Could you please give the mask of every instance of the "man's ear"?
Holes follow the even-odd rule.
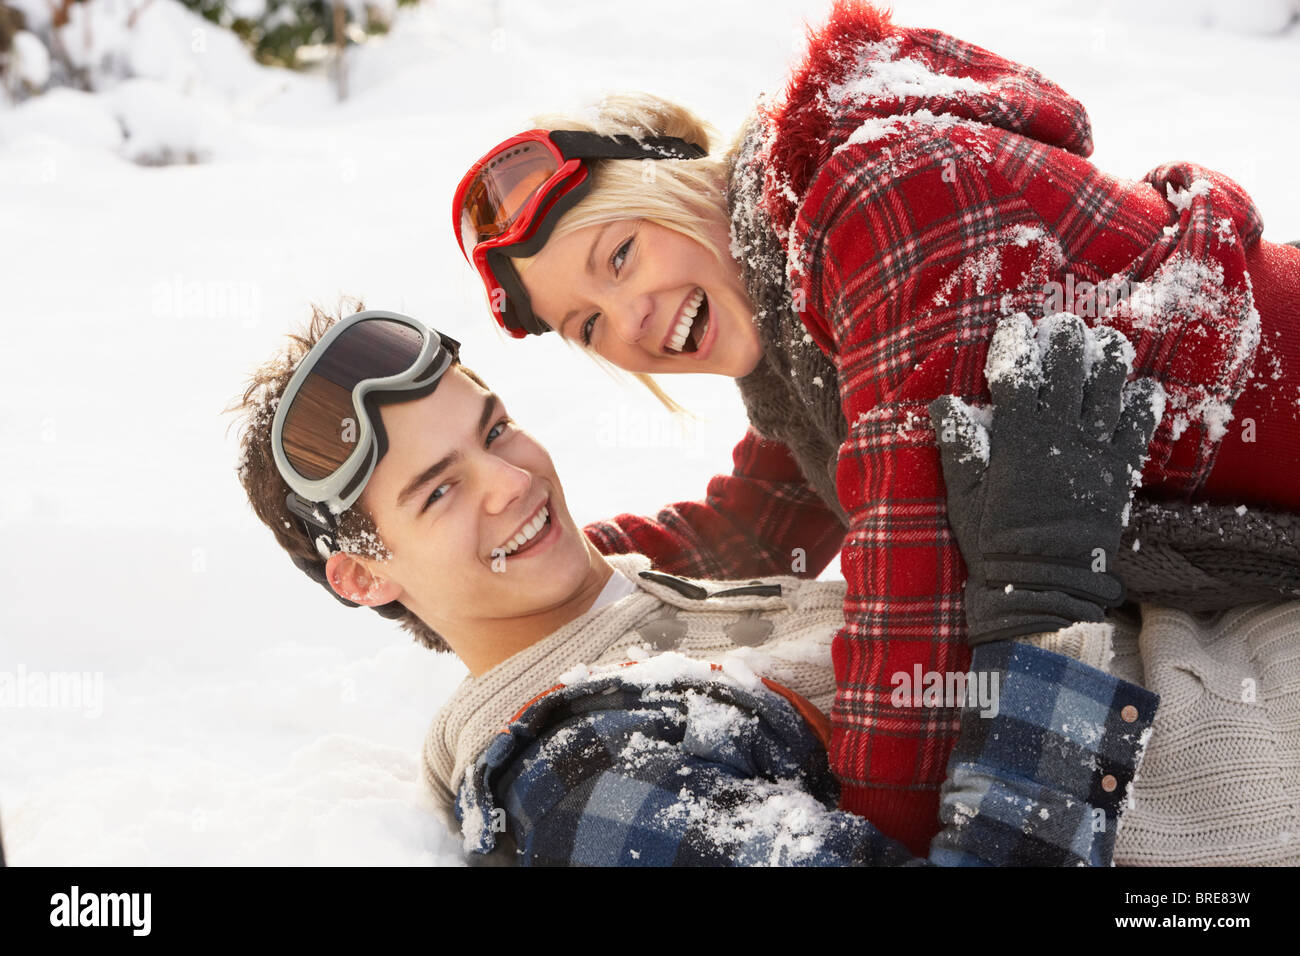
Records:
[[[391,579],[375,574],[357,558],[347,553],[339,552],[330,556],[325,565],[326,576],[333,590],[341,596],[357,604],[368,606],[380,606],[398,599],[402,592],[401,586]]]

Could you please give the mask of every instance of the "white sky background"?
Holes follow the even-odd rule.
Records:
[[[102,716],[71,709],[0,708],[0,820],[13,864],[362,863],[455,862],[457,847],[422,801],[416,754],[430,718],[464,671],[453,659],[428,653],[375,614],[342,608],[296,571],[253,516],[234,477],[235,443],[219,413],[284,332],[305,318],[310,300],[332,305],[342,292],[422,318],[462,339],[465,359],[503,395],[513,415],[550,449],[579,522],[701,495],[745,427],[735,386],[725,378],[665,378],[664,385],[703,418],[684,432],[635,385],[620,385],[550,337],[513,344],[496,333],[450,229],[450,196],[466,165],[537,112],[580,106],[604,92],[642,88],[687,102],[730,137],[760,92],[780,89],[806,17],[823,17],[826,1],[621,3],[453,1],[404,12],[391,37],[354,52],[351,100],[338,106],[326,80],[245,66],[222,51],[195,55],[185,48],[191,24],[161,2],[140,62],[156,53],[158,80],[92,96],[56,95],[0,109],[0,278],[5,303],[1,357],[0,575],[8,598],[0,612],[0,672],[76,671],[103,674]],[[1259,204],[1270,240],[1300,239],[1299,29],[1271,38],[1230,29],[1273,9],[1269,0],[1233,3],[898,0],[895,21],[939,28],[1037,68],[1083,102],[1092,117],[1098,167],[1134,179],[1164,161],[1188,159],[1235,177]],[[113,115],[135,116],[137,136],[210,146],[207,163],[149,169],[121,159]]]

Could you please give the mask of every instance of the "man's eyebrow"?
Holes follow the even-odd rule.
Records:
[[[484,405],[479,417],[478,428],[478,434],[482,434],[501,399],[494,392],[489,392],[485,397]]]
[[[595,262],[596,250],[602,241],[607,230],[617,224],[618,220],[613,220],[600,230],[593,240],[585,266],[585,270],[588,275],[593,274],[596,267]],[[575,308],[567,313],[561,322],[558,330],[563,337],[564,328],[571,319],[582,310]]]
[[[397,497],[397,507],[402,508],[420,488],[437,477],[461,457],[460,451],[453,451],[426,469],[410,481]],[[478,423],[478,434],[482,433],[501,399],[494,393],[489,393],[485,397],[484,405]]]

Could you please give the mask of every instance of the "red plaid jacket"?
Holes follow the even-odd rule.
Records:
[[[1170,405],[1152,446],[1145,482],[1162,494],[1190,497],[1207,476],[1228,411],[1251,373],[1259,329],[1243,258],[1262,230],[1251,201],[1223,176],[1186,164],[1162,166],[1137,183],[1103,175],[1084,159],[1091,151],[1090,127],[1083,106],[1034,71],[935,31],[898,28],[869,6],[844,1],[810,43],[809,52],[778,106],[767,113],[764,205],[788,253],[790,288],[809,334],[837,366],[848,439],[840,448],[836,486],[851,523],[840,562],[848,587],[845,625],[832,647],[839,689],[832,715],[832,765],[843,786],[842,803],[920,853],[937,829],[938,791],[958,726],[955,708],[897,708],[890,703],[896,673],[963,671],[969,663],[962,604],[965,569],[947,525],[941,469],[926,405],[942,393],[987,403],[983,369],[987,344],[1000,315],[1068,311],[1119,327],[1136,348],[1135,375],[1154,375],[1165,385]],[[767,523],[789,527],[779,507],[749,521],[760,540],[781,540],[760,529]],[[708,522],[733,529],[744,522],[709,513]]]
[[[710,580],[737,579],[781,575],[815,578],[839,552],[846,528],[809,487],[785,445],[763,439],[751,428],[733,451],[733,474],[712,477],[704,502],[682,502],[666,506],[654,519],[628,514],[585,526],[585,532],[603,554],[640,553],[650,558],[656,567],[669,573]]]

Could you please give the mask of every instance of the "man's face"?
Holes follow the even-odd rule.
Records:
[[[444,632],[477,632],[486,624],[543,614],[563,605],[591,578],[592,553],[586,538],[569,514],[559,480],[547,451],[510,419],[501,400],[457,370],[448,373],[433,393],[419,400],[381,407],[389,446],[361,496],[361,505],[373,516],[380,537],[393,556],[374,566],[375,572],[402,586],[400,600],[433,627]]]

